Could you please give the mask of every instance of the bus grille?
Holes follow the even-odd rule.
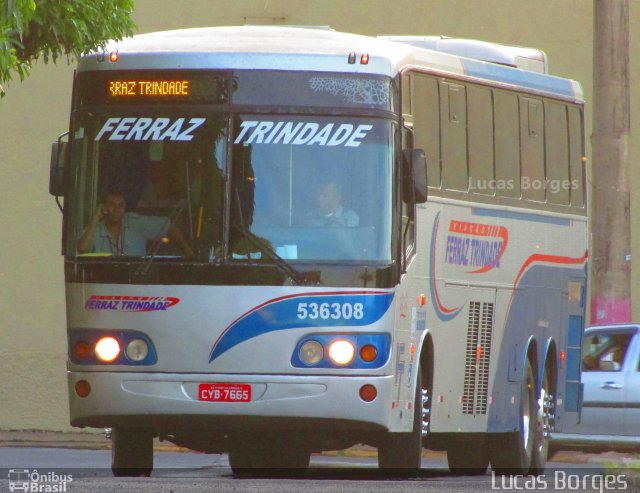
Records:
[[[493,322],[494,303],[470,302],[468,322],[464,380],[462,406],[463,404],[463,414],[477,415],[486,414],[489,388],[489,371]]]

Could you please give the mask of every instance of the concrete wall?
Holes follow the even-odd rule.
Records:
[[[62,62],[58,66],[37,64],[27,81],[10,83],[5,99],[0,101],[0,216],[2,253],[0,257],[0,423],[0,429],[69,429],[65,369],[66,347],[63,271],[60,250],[61,215],[48,192],[48,167],[51,142],[67,128],[73,67]],[[582,81],[588,101],[591,97],[593,2],[585,0],[371,0],[183,0],[136,0],[137,7],[134,16],[140,32],[204,26],[255,24],[328,25],[337,30],[368,34],[441,34],[537,47],[547,51],[552,73]],[[639,28],[631,28],[632,80],[639,80],[637,63],[632,54],[640,52]],[[640,127],[637,114],[633,111],[632,162],[639,154],[637,132]],[[640,26],[640,5],[631,1],[631,26]],[[632,87],[633,110],[640,108],[637,89]],[[639,232],[634,230],[633,252],[640,246]],[[639,171],[632,171],[633,182],[640,183]],[[632,211],[638,210],[638,197],[633,197]],[[640,304],[634,303],[634,313],[639,313]]]

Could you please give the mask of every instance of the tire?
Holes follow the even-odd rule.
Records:
[[[489,458],[484,443],[465,442],[467,443],[458,443],[447,448],[447,457],[449,469],[453,474],[458,475],[469,476],[484,475],[487,471],[489,464]]]
[[[131,429],[115,428],[112,431],[112,472],[115,477],[147,477],[151,475],[153,468],[153,433]]]
[[[518,430],[514,433],[499,434],[493,437],[490,453],[490,459],[493,470],[499,474],[522,475],[527,475],[532,467],[533,462],[535,435],[534,431],[537,413],[537,398],[535,374],[530,360],[527,358],[522,381],[520,415],[518,421]]]
[[[233,473],[238,476],[247,477],[288,477],[300,475],[309,468],[311,454],[308,449],[292,440],[273,438],[273,439],[250,437],[236,437],[237,445],[233,446],[229,452],[229,462]]]
[[[405,433],[386,433],[378,447],[378,460],[379,468],[387,475],[395,477],[414,477],[418,475],[421,465],[423,437],[427,435],[429,426],[430,402],[429,390],[422,386],[422,376],[419,367],[414,403],[413,431]]]
[[[540,393],[537,400],[537,409],[534,436],[534,446],[532,462],[530,474],[537,475],[543,474],[546,467],[547,460],[550,455],[550,433],[552,430],[555,418],[555,399],[553,393],[552,375],[548,367],[546,367],[540,388]]]

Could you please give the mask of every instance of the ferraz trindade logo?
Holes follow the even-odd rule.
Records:
[[[19,469],[9,469],[8,475],[10,492],[18,492],[49,493],[64,493],[69,491],[68,484],[72,482],[73,478],[71,474],[61,474],[49,471],[40,473],[37,469]]]

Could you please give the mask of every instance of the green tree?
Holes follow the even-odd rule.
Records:
[[[0,0],[0,96],[4,95],[3,85],[17,73],[21,80],[28,75],[31,65],[36,60],[42,58],[46,64],[50,60],[55,63],[59,57],[66,56],[68,61],[72,58],[78,58],[83,54],[104,47],[109,39],[118,40],[131,35],[135,26],[130,17],[133,10],[133,0]]]

